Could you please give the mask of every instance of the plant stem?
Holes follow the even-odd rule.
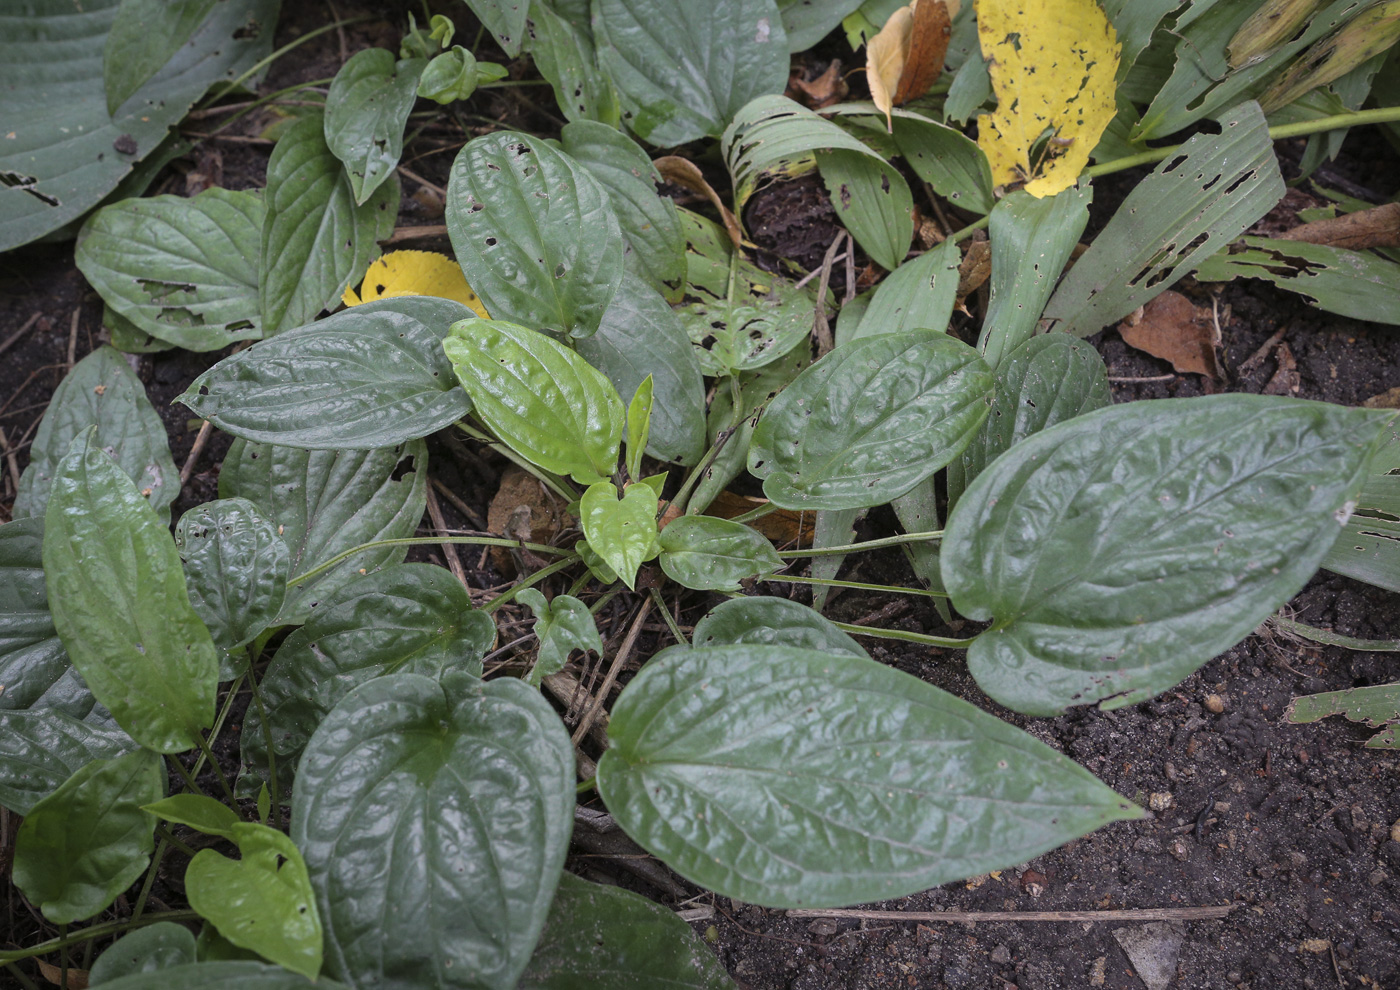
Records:
[[[515,598],[518,592],[537,583],[577,562],[581,559],[576,554],[572,554],[567,558],[553,563],[541,569],[484,605],[481,610],[489,614]]]
[[[778,551],[778,555],[783,558],[797,558],[823,556],[844,555],[849,553],[907,544],[938,540],[944,536],[944,530],[905,534],[840,546],[819,548],[811,548],[804,550]]]
[[[196,850],[174,836],[164,822],[156,824],[155,832],[160,838],[162,842],[166,843],[174,847],[187,856],[191,858],[196,854]]]
[[[217,127],[202,136],[207,139],[219,134],[226,130],[244,116],[262,106],[273,103],[281,97],[293,92],[330,84],[334,78],[327,78],[297,84],[283,88],[265,96],[252,101],[247,105],[241,107]]]
[[[507,444],[472,427],[464,421],[459,420],[454,424],[470,437],[495,448],[509,460],[538,479],[568,503],[575,501],[579,498],[579,493],[571,490],[562,478],[539,468],[522,457],[513,450]]]
[[[940,637],[908,631],[865,626],[838,622],[833,624],[845,632],[857,635],[904,641],[938,647],[964,649],[969,648],[976,638],[959,639]]]
[[[494,537],[463,536],[459,537],[436,536],[429,538],[403,538],[374,541],[351,548],[312,569],[289,580],[288,586],[300,585],[320,576],[345,560],[367,550],[391,546],[440,545],[445,543],[501,547],[509,549],[527,549],[539,554],[574,557],[573,551],[558,547]]]
[[[168,841],[162,836],[158,845],[147,872],[133,912],[133,921],[139,921],[143,913],[160,865],[169,846]]]
[[[210,733],[208,747],[212,747],[213,741],[217,739],[221,732],[237,694],[247,676],[246,672],[239,675],[232,683]],[[207,748],[196,760],[192,774],[197,778],[207,755],[210,760],[214,759]],[[230,792],[230,799],[234,798]]]
[[[167,761],[175,766],[178,773],[184,781],[188,789],[193,793],[202,796],[207,796],[202,790],[177,756],[170,756]]]
[[[595,789],[596,785],[596,777],[591,777],[579,783],[576,788],[576,794],[582,794]]]
[[[249,662],[249,684],[254,701],[257,706],[268,756],[270,805],[272,816],[272,827],[281,829],[281,798],[278,778],[276,757],[271,727],[266,707],[261,694],[259,682],[253,669],[254,656],[250,653]]]
[[[39,990],[38,986],[21,970],[11,962],[5,962],[5,967],[18,982],[24,990]]]
[[[372,15],[362,14],[333,22],[308,32],[258,61],[238,77],[198,106],[201,110],[217,102],[244,82],[283,55],[315,37],[350,24],[369,19]]]
[[[680,629],[665,603],[658,589],[654,587],[648,590],[656,609],[662,616],[664,621],[677,643],[686,646],[690,645],[688,639]]]
[[[590,615],[596,616],[611,600],[621,593],[622,589],[615,587],[604,594],[589,607]]]
[[[229,806],[237,813],[238,809],[237,802],[230,785],[211,749],[210,744],[201,733],[195,733],[202,753],[202,757],[208,760],[225,795]]]
[[[755,520],[780,510],[773,502],[768,502],[738,516],[731,517],[730,521],[743,524]]]
[[[797,576],[773,576],[762,578],[763,581],[778,583],[792,583],[857,589],[889,594],[910,595],[937,598],[948,598],[947,594],[930,590],[833,579],[826,579]]]
[[[1296,622],[1276,614],[1273,619],[1274,625],[1283,631],[1320,644],[1340,647],[1357,651],[1384,652],[1400,652],[1400,640],[1372,640],[1357,638]]]
[[[114,921],[88,927],[73,933],[63,935],[31,947],[9,951],[0,951],[0,964],[9,964],[37,956],[44,955],[93,939],[104,937],[162,921],[182,922],[199,920],[199,914],[192,910],[178,910],[149,914],[140,919]]]

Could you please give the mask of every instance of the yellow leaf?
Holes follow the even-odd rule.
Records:
[[[441,253],[413,250],[401,250],[387,253],[369,265],[363,280],[360,294],[348,288],[341,299],[347,307],[380,299],[400,296],[425,295],[450,299],[462,303],[483,318],[490,318],[479,297],[471,290],[457,262]]]
[[[887,21],[882,29],[867,43],[867,79],[873,102],[886,116],[888,126],[893,105],[893,95],[903,72],[913,26],[913,5],[897,9]]]
[[[979,145],[988,157],[995,185],[1024,181],[1026,191],[1037,198],[1053,195],[1074,184],[1103,132],[1116,114],[1115,82],[1120,50],[1113,27],[1095,0],[977,0],[978,34],[999,104],[994,113],[979,117]],[[1033,164],[1030,151],[1048,131],[1052,132]]]

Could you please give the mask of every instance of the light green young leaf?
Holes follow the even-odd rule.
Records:
[[[446,221],[456,256],[471,286],[493,316],[559,335],[586,337],[595,332],[619,284],[623,268],[624,238],[607,192],[583,164],[529,135],[503,130],[468,142],[454,161],[450,180]]]
[[[215,6],[215,0],[122,0],[104,44],[102,64],[108,111],[115,118],[120,107],[164,66],[187,43]]]
[[[89,986],[105,985],[126,977],[156,979],[151,975],[160,970],[185,964],[193,964],[196,960],[196,943],[194,935],[184,926],[171,922],[159,922],[136,929],[119,938],[98,957],[89,974]]]
[[[344,164],[357,207],[363,205],[380,185],[393,174],[402,152],[405,127],[417,95],[418,82],[427,64],[423,59],[395,60],[393,53],[384,48],[369,48],[358,52],[342,65],[332,82],[327,96],[323,127],[326,147]]]
[[[860,338],[917,329],[925,329],[946,332],[955,302],[962,256],[957,244],[949,239],[935,248],[901,265],[879,284],[853,333],[841,336],[842,346]]]
[[[598,763],[597,784],[609,811],[632,838],[686,878],[726,896],[771,907],[817,907],[885,900],[1023,861],[1111,821],[1140,817],[1143,812],[1068,759],[1010,725],[922,681],[869,659],[792,647],[745,644],[676,651],[646,665],[617,699],[608,730],[610,746]]]
[[[581,356],[542,333],[499,320],[467,319],[452,325],[442,345],[459,380],[474,404],[476,415],[502,440],[532,463],[556,474],[567,474],[585,485],[611,476],[616,466],[625,420],[624,406],[612,384]]]
[[[169,343],[195,351],[221,350],[233,342],[262,336],[258,296],[258,261],[264,217],[263,200],[258,193],[211,188],[190,199],[174,195],[128,199],[102,208],[89,218],[78,235],[75,263],[111,309],[137,329]]]
[[[185,825],[204,833],[232,840],[234,834],[233,830],[242,821],[237,813],[221,802],[203,795],[186,792],[173,795],[144,806],[142,810],[146,811],[164,821]]]
[[[506,77],[508,71],[505,67],[493,62],[478,62],[470,51],[460,46],[454,46],[449,50],[443,52],[432,59],[423,71],[417,87],[417,95],[444,105],[455,101],[468,99],[481,83],[496,81]]]
[[[104,345],[77,363],[56,389],[36,433],[28,467],[22,475],[13,511],[14,519],[44,516],[60,461],[68,454],[73,440],[96,426],[95,445],[107,452],[164,522],[169,522],[169,507],[179,493],[179,476],[168,448],[164,426],[146,395],[145,388],[120,353]]]
[[[953,459],[970,440],[987,414],[992,394],[992,372],[972,348],[940,331],[915,330],[861,339],[829,353],[805,371],[771,403],[753,433],[748,458],[749,471],[764,480],[764,494],[780,507],[795,509],[855,509],[881,504],[901,495]]]
[[[195,508],[183,514],[175,530],[176,547],[182,557],[191,605],[209,630],[216,646],[228,652],[246,644],[273,625],[283,603],[289,571],[289,550],[273,524],[253,503],[244,499],[220,499]]]
[[[347,696],[317,729],[301,761],[292,814],[292,837],[305,858],[325,930],[326,971],[355,987],[418,986],[428,965],[434,985],[447,990],[512,990],[527,965],[547,916],[567,851],[575,799],[575,758],[560,717],[538,691],[513,678],[484,682],[471,674],[449,673],[439,680],[402,672],[364,684]]]
[[[648,484],[635,484],[628,487],[620,500],[611,481],[603,481],[590,485],[580,501],[580,522],[589,545],[629,588],[634,588],[636,573],[641,564],[657,554],[657,515],[659,500],[655,490]]]
[[[632,480],[640,480],[642,475],[642,456],[648,442],[654,401],[654,389],[652,376],[648,375],[638,387],[627,409],[626,452],[626,468],[628,477]]]
[[[704,4],[678,4],[663,0],[594,0],[593,21],[599,62],[617,86],[627,127],[652,145],[671,147],[706,136],[718,136],[743,105],[760,95],[781,93],[786,86],[788,69],[787,39],[775,0],[717,0]]]
[[[50,922],[61,925],[88,919],[105,909],[145,871],[154,845],[155,818],[141,807],[161,798],[165,785],[165,768],[159,755],[145,748],[111,759],[93,760],[29,810],[17,833],[12,871],[13,882]]]
[[[815,610],[788,599],[762,596],[729,599],[711,610],[696,624],[691,643],[696,648],[740,644],[779,645],[864,658],[869,654],[852,638]]]
[[[1311,577],[1335,541],[1352,509],[1378,436],[1393,414],[1276,397],[1224,394],[1189,400],[1157,400],[1100,409],[1026,438],[990,464],[967,489],[950,517],[942,547],[943,577],[956,608],[966,617],[994,622],[969,649],[968,666],[982,689],[1002,704],[1028,714],[1055,715],[1069,706],[1099,702],[1107,709],[1134,704],[1173,686],[1210,659],[1244,638]]]
[[[537,688],[544,678],[563,669],[572,650],[593,651],[601,658],[604,650],[595,622],[587,606],[580,600],[568,595],[556,595],[552,601],[547,601],[539,591],[533,588],[526,588],[517,595],[518,600],[529,607],[535,616],[534,632],[539,643],[536,661],[525,682]]]
[[[75,441],[56,471],[46,513],[42,555],[53,622],[73,664],[94,695],[137,742],[162,754],[196,747],[202,730],[212,725],[218,674],[217,653],[208,631],[191,606],[178,553],[165,525],[120,468],[97,444],[95,428]]]
[[[115,726],[88,724],[52,708],[40,707],[29,711],[0,710],[0,805],[19,815],[27,816],[36,804],[51,794],[77,771],[94,760],[116,758],[139,747],[123,730]]]
[[[685,587],[698,590],[738,591],[741,579],[774,573],[784,565],[768,540],[751,528],[730,520],[701,515],[686,515],[672,521],[661,531],[659,563],[666,575]]]
[[[320,114],[312,114],[292,126],[279,140],[268,163],[258,280],[263,334],[270,337],[283,330],[311,323],[321,310],[337,302],[346,288],[358,281],[371,261],[379,256],[378,241],[387,238],[397,217],[400,188],[396,176],[380,184],[362,205],[356,205],[355,194],[341,162],[326,144],[324,120]]]

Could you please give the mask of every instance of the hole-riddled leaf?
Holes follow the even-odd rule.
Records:
[[[105,42],[102,62],[108,112],[115,116],[121,106],[165,65],[192,36],[215,6],[215,0],[124,0]]]
[[[379,186],[392,175],[402,152],[405,126],[417,96],[418,81],[427,63],[422,59],[395,60],[393,53],[383,48],[369,48],[355,53],[337,72],[328,92],[324,121],[324,134],[327,147],[344,165],[357,206],[364,204]]]

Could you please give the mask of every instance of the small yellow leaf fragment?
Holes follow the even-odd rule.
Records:
[[[1037,198],[1053,195],[1074,184],[1102,134],[1116,114],[1115,84],[1120,48],[1112,25],[1095,0],[977,0],[978,33],[998,102],[995,112],[979,117],[979,144],[989,160],[995,185],[1025,182],[1026,191]],[[1031,151],[1051,131],[1032,163]]]
[[[413,250],[401,250],[387,253],[369,265],[358,293],[348,288],[341,299],[348,307],[384,298],[415,295],[425,295],[451,299],[463,304],[483,318],[490,318],[479,297],[471,289],[457,263],[441,253]]]

